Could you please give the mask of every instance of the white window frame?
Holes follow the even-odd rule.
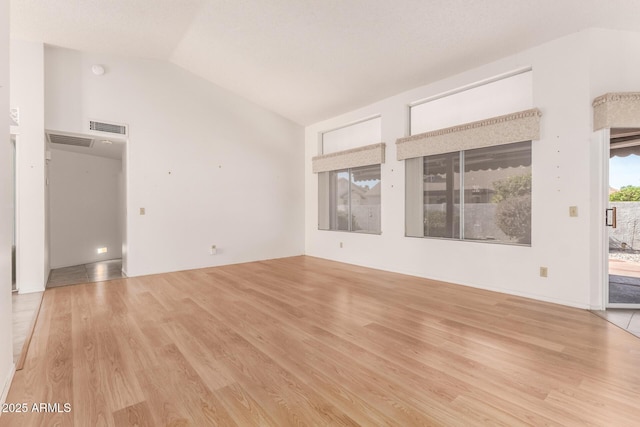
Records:
[[[441,239],[459,241],[509,245],[531,247],[532,227],[529,231],[529,243],[512,242],[500,240],[486,240],[466,238],[464,229],[465,219],[465,155],[467,151],[471,151],[474,149],[455,151],[452,153],[459,153],[459,157],[460,179],[458,193],[459,191],[459,228],[457,237],[443,237],[425,236],[424,231],[424,192],[423,178],[419,184],[420,200],[413,200],[410,198],[416,196],[418,189],[416,186],[419,182],[412,183],[411,180],[418,176],[416,171],[406,167],[407,174],[405,179],[407,191],[405,197],[405,237],[414,237],[430,239]],[[430,156],[423,156],[407,159],[416,162],[415,168],[419,165],[423,168],[425,158]],[[500,144],[507,145],[529,143],[529,155],[532,156],[532,141],[521,141],[508,144]],[[528,213],[532,216],[532,210]],[[432,156],[437,156],[441,154],[436,154]],[[417,209],[421,209],[419,213]]]

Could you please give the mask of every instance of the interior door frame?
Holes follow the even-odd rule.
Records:
[[[20,176],[18,167],[20,155],[19,132],[16,126],[10,126],[10,142],[14,147],[15,159],[11,159],[13,163],[12,167],[13,179],[12,185],[13,197],[13,210],[12,215],[14,216],[12,225],[15,238],[15,291],[12,287],[12,292],[20,292],[20,241],[20,204],[19,202]]]

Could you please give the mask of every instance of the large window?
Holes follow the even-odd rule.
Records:
[[[423,157],[415,159],[413,165],[408,164],[407,188],[416,188],[412,195],[422,198],[422,212],[418,212],[420,204],[413,200],[407,200],[407,235],[468,240],[530,245],[531,241],[531,141],[522,142]],[[417,166],[416,160],[422,162],[423,184],[416,183],[412,185],[410,176]],[[410,225],[421,213],[424,229],[420,230]]]
[[[380,201],[381,191],[381,169],[380,164],[328,172],[329,202],[329,230],[336,230],[369,233],[381,233],[380,218],[381,206]]]
[[[527,245],[531,245],[531,141],[540,139],[540,119],[542,112],[533,106],[532,73],[531,69],[523,69],[483,81],[420,101],[410,104],[410,135],[396,140],[397,160],[405,160],[405,235],[411,237],[427,237]]]

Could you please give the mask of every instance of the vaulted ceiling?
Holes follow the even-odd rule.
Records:
[[[296,122],[305,125],[339,114],[411,88],[432,82],[567,34],[591,27],[640,31],[640,0],[261,0],[11,0],[11,36],[81,50],[128,55],[169,61]]]

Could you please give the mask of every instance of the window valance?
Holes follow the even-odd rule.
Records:
[[[398,161],[412,158],[492,146],[539,139],[540,131],[539,127],[541,114],[540,110],[534,108],[527,110],[452,127],[423,133],[398,139],[396,143]]]
[[[636,127],[640,127],[640,92],[624,92],[620,93],[608,93],[597,98],[593,101],[594,119],[594,131],[607,128]]]
[[[313,157],[312,162],[312,169],[313,173],[317,173],[377,164],[381,164],[385,162],[385,143],[376,143],[378,144],[369,145],[319,156]]]

